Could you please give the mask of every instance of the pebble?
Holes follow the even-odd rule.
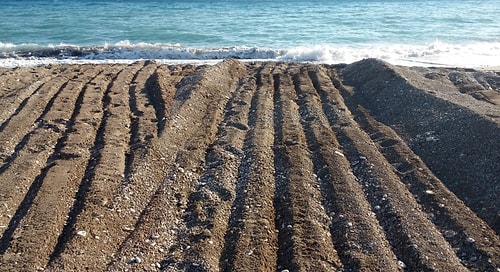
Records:
[[[444,236],[447,238],[451,238],[456,235],[456,232],[452,230],[448,230],[444,231]]]
[[[76,234],[81,237],[86,237],[87,236],[87,232],[82,230],[83,231],[78,231]]]
[[[440,140],[436,137],[432,136],[429,136],[424,139],[428,142],[435,142]]]
[[[466,240],[466,242],[470,243],[474,243],[475,241],[476,240],[470,237],[467,237]]]
[[[425,193],[429,195],[434,195],[435,194],[434,191],[430,190],[426,190]]]
[[[123,227],[122,230],[125,231],[129,232],[134,231],[134,228],[132,227]]]
[[[139,257],[132,257],[129,261],[130,264],[138,264],[142,262],[142,259]]]
[[[402,261],[398,261],[398,267],[399,267],[403,269],[407,268],[406,267],[406,264]]]
[[[334,152],[337,156],[338,155],[342,157],[345,157],[343,153],[339,151],[335,150]]]

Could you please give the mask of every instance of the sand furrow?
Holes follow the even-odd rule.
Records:
[[[149,61],[144,63],[145,67],[138,72],[134,77],[129,87],[129,105],[131,110],[130,119],[130,134],[129,149],[126,155],[124,184],[121,186],[125,186],[132,180],[131,172],[131,168],[135,161],[140,160],[146,156],[146,148],[153,138],[157,137],[158,132],[157,127],[157,121],[155,118],[155,112],[153,107],[149,104],[149,100],[147,94],[149,88],[153,88],[156,86],[148,86],[146,83],[152,76],[158,68],[158,64]]]
[[[0,131],[0,157],[3,163],[2,168],[6,167],[16,156],[18,150],[22,149],[25,143],[27,135],[41,124],[37,123],[43,115],[50,107],[57,95],[63,88],[65,84],[69,81],[71,77],[75,76],[74,72],[69,69],[66,70],[53,80],[48,83],[43,85],[39,88],[24,102],[20,106],[13,115],[4,122]]]
[[[452,271],[467,271],[462,265],[451,247],[444,239],[417,202],[394,172],[392,167],[378,150],[368,135],[353,121],[349,110],[338,93],[334,93],[328,97],[329,103],[334,103],[345,110],[336,113],[330,122],[340,122],[340,126],[332,126],[358,180],[362,184],[366,195],[399,261],[398,262],[400,267],[418,271],[432,271],[441,266]]]
[[[19,90],[25,89],[35,82],[41,78],[45,78],[46,74],[43,70],[37,70],[36,68],[28,67],[20,67],[16,69],[10,69],[2,68],[0,75],[0,97],[2,100],[11,96]]]
[[[273,118],[273,85],[269,72],[273,67],[270,65],[262,67],[256,79],[257,89],[250,102],[247,125],[241,126],[239,120],[231,120],[231,124],[241,130],[247,131],[242,152],[242,161],[238,169],[236,189],[236,197],[233,204],[221,260],[221,270],[226,271],[251,271],[253,267],[258,267],[263,271],[274,271],[276,264],[276,244],[277,236],[274,230],[274,209],[273,205],[274,185],[274,170],[272,166],[273,158],[272,152],[273,134],[272,122]]]
[[[224,118],[218,126],[216,137],[206,148],[202,159],[200,154],[196,156],[204,162],[203,170],[200,176],[194,177],[197,181],[188,196],[179,204],[184,211],[182,218],[183,223],[177,233],[174,241],[170,246],[168,258],[162,263],[172,269],[206,269],[212,271],[219,270],[219,260],[222,249],[224,236],[227,226],[227,219],[229,215],[230,203],[235,194],[235,185],[233,181],[236,177],[238,166],[241,161],[241,152],[245,131],[231,126],[232,119],[239,118],[248,111],[250,95],[255,89],[255,82],[246,77],[238,84],[237,89],[232,93],[224,108]]]
[[[357,181],[334,133],[331,129],[326,114],[343,109],[327,102],[327,96],[332,93],[338,93],[324,72],[313,66],[303,68],[300,74],[296,77],[297,92],[303,124],[309,147],[313,155],[316,176],[322,190],[323,204],[332,221],[330,226],[334,245],[341,258],[345,271],[394,271],[398,269],[396,257],[392,251],[382,229],[364,196],[363,190]],[[326,102],[322,103],[321,98]]]
[[[62,69],[66,69],[62,66],[47,66],[42,69],[39,67],[20,67],[13,69],[6,69],[5,72],[0,75],[0,99],[5,99],[17,95],[18,91],[26,89],[37,82],[44,81],[51,78],[61,72]]]
[[[390,128],[377,121],[363,108],[359,107],[357,114],[360,123],[376,142],[381,152],[401,179],[413,194],[415,198],[429,216],[445,238],[451,245],[460,259],[469,269],[477,271],[492,271],[500,265],[496,260],[500,260],[500,239],[490,227],[476,215],[460,200],[444,186],[441,182],[428,168],[418,156],[414,154],[399,136]]]
[[[160,66],[152,76],[146,81],[147,93],[149,99],[149,103],[155,109],[156,119],[158,130],[158,136],[160,136],[164,129],[167,122],[167,117],[173,117],[170,113],[175,94],[177,90],[177,85],[182,81],[190,81],[185,78],[193,75],[196,67],[189,65],[185,66],[176,66],[172,67]]]
[[[115,196],[120,201],[116,203],[118,209],[125,210],[134,210],[141,214],[148,202],[164,180],[167,170],[172,162],[174,153],[167,153],[155,147],[162,140],[158,139],[159,132],[164,130],[168,115],[170,111],[177,84],[183,78],[179,76],[173,76],[174,72],[164,66],[157,67],[151,75],[150,71],[157,65],[153,63],[146,63],[144,68],[136,74],[135,81],[145,80],[141,82],[131,83],[131,88],[137,91],[142,87],[139,94],[131,94],[137,98],[128,100],[136,105],[131,104],[132,114],[134,114],[134,107],[137,108],[139,116],[131,116],[131,135],[126,159],[125,178]],[[174,135],[179,137],[183,133],[178,131]],[[177,141],[171,137],[172,142]],[[180,66],[174,69],[181,69]]]
[[[52,178],[56,181],[66,185],[64,189],[66,194],[59,195],[61,201],[70,201],[67,209],[65,204],[60,208],[66,208],[67,217],[63,229],[59,232],[57,244],[52,252],[50,262],[54,262],[59,256],[66,244],[73,234],[73,228],[78,215],[81,211],[83,207],[84,196],[88,188],[88,162],[92,160],[92,155],[91,150],[93,149],[100,123],[104,113],[102,105],[103,97],[108,86],[117,73],[123,69],[123,66],[114,66],[102,72],[86,85],[81,97],[77,101],[77,105],[70,123],[69,131],[62,143],[62,147],[56,159],[56,164],[47,174],[46,179]]]
[[[10,118],[21,110],[27,102],[30,96],[37,92],[45,84],[58,75],[61,72],[55,69],[49,69],[54,70],[52,74],[48,73],[49,68],[44,70],[31,68],[23,68],[14,75],[5,76],[5,79],[0,78],[0,108],[4,109],[0,113],[0,129],[4,128]]]
[[[182,256],[182,261],[178,261],[176,267],[193,267],[198,263],[210,271],[216,271],[221,269],[219,264],[224,244],[224,235],[227,230],[229,217],[231,209],[231,203],[234,199],[236,194],[235,190],[239,166],[241,162],[242,152],[246,130],[241,128],[247,125],[248,113],[252,95],[255,91],[255,80],[245,75],[238,87],[233,93],[224,110],[224,119],[218,128],[215,141],[211,143],[205,152],[205,163],[204,170],[198,181],[196,189],[190,193],[183,218],[186,225],[186,229],[178,232],[174,246],[175,251],[170,262],[175,262],[175,254]],[[237,122],[239,126],[233,126]]]
[[[278,258],[278,269],[286,269],[302,271],[329,271],[342,270],[342,264],[332,243],[331,234],[329,230],[329,219],[321,203],[321,195],[307,146],[306,139],[300,120],[299,107],[295,102],[297,98],[294,89],[292,78],[288,73],[296,73],[296,66],[291,65],[287,73],[279,74],[275,100],[278,104],[278,117],[276,121],[282,127],[277,135],[278,139],[278,146],[275,146],[275,156],[278,162],[277,173],[280,177],[279,184],[277,184],[277,198],[276,203],[277,217],[276,221],[279,232],[279,239],[281,254]]]
[[[63,269],[68,269],[65,265],[67,258],[76,252],[81,254],[76,267],[84,267],[95,270],[109,262],[111,254],[104,254],[94,250],[82,251],[81,248],[99,248],[104,246],[108,251],[113,252],[119,242],[125,235],[121,225],[112,223],[119,217],[131,216],[129,211],[123,211],[116,209],[114,195],[123,181],[125,174],[125,155],[128,150],[130,113],[127,88],[133,77],[144,64],[139,62],[124,68],[110,83],[103,98],[103,115],[93,147],[94,154],[90,159],[82,184],[83,188],[87,188],[84,196],[85,200],[81,203],[82,209],[78,215],[72,215],[78,217],[73,227],[72,236],[68,241],[54,263]],[[81,235],[85,232],[89,235]]]
[[[215,138],[217,132],[217,128],[222,120],[224,107],[234,90],[244,67],[239,63],[232,61],[206,68],[192,74],[189,79],[179,83],[169,113],[166,117],[166,125],[160,137],[151,144],[156,157],[164,162],[169,166],[161,178],[161,183],[156,191],[142,211],[140,216],[128,239],[122,244],[117,256],[108,268],[112,270],[131,264],[143,267],[150,267],[156,265],[166,268],[173,264],[168,256],[164,259],[164,253],[172,244],[175,239],[176,232],[184,228],[181,216],[184,212],[189,193],[193,191],[201,173],[204,152]],[[158,239],[154,242],[159,246],[157,251],[149,251],[150,245],[147,240],[152,235],[158,235]],[[148,175],[149,169],[139,169],[142,175]],[[164,206],[176,207],[170,210],[164,210]],[[196,103],[199,107],[193,108],[191,103]]]
[[[45,172],[53,165],[53,160],[56,155],[54,151],[58,142],[61,138],[66,129],[67,122],[71,116],[79,91],[84,83],[79,79],[75,79],[64,83],[62,87],[56,84],[60,89],[57,93],[52,93],[54,96],[50,100],[52,105],[46,105],[45,110],[36,120],[36,125],[29,133],[25,135],[21,143],[17,144],[17,151],[9,157],[9,161],[0,168],[0,195],[4,204],[0,206],[0,210],[3,215],[0,219],[0,225],[4,226],[3,230],[5,232],[2,237],[2,252],[10,244],[13,233],[26,213],[39,189]],[[96,71],[90,69],[85,71],[84,81],[95,75]],[[6,128],[3,132],[7,133],[12,132],[14,137],[15,131],[10,131]],[[69,102],[69,107],[63,104]],[[77,91],[72,91],[73,87]],[[22,174],[22,178],[18,177]]]
[[[62,166],[65,170],[61,171],[58,164],[61,150],[66,135],[70,132],[75,109],[79,107],[79,100],[83,93],[83,87],[102,70],[98,69],[89,69],[82,75],[68,82],[57,98],[53,102],[52,106],[42,118],[41,133],[34,132],[29,141],[37,144],[45,142],[56,142],[51,154],[47,159],[46,165],[35,179],[14,217],[19,217],[20,222],[12,234],[13,239],[9,248],[5,255],[9,260],[5,265],[12,265],[10,269],[25,269],[32,266],[39,267],[44,267],[57,241],[57,237],[50,234],[62,231],[68,209],[71,205],[72,199],[72,193],[77,188],[76,184],[67,183],[64,175],[68,176],[74,173],[68,173],[67,167]],[[44,243],[32,243],[38,237],[47,237]],[[22,251],[27,258],[9,258]],[[19,161],[18,163],[24,164],[28,162]]]

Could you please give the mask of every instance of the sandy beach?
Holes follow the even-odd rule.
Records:
[[[367,59],[347,65],[319,65],[285,62],[245,62],[229,59],[214,65],[167,65],[149,61],[109,65],[54,65],[35,67],[0,68],[0,265],[2,271],[335,271],[500,271],[500,69],[431,68],[394,66],[376,59]]]

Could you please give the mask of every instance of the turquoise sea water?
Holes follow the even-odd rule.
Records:
[[[305,61],[331,63],[350,62],[369,57],[378,57],[397,64],[472,66],[489,65],[500,65],[500,0],[412,0],[286,0],[110,0],[106,1],[90,0],[56,0],[52,1],[18,0],[0,0],[0,65],[19,65],[30,62],[73,61],[109,61],[142,59],[179,60],[210,60],[231,57],[250,59]]]

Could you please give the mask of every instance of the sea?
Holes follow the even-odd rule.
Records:
[[[367,58],[378,58],[393,64],[415,66],[481,67],[500,66],[500,0],[256,0],[4,0],[0,0],[0,67],[12,67],[53,64],[58,63],[126,63],[145,59],[156,60],[163,63],[214,63],[227,58],[235,58],[247,61],[285,61],[336,64],[353,62]]]

